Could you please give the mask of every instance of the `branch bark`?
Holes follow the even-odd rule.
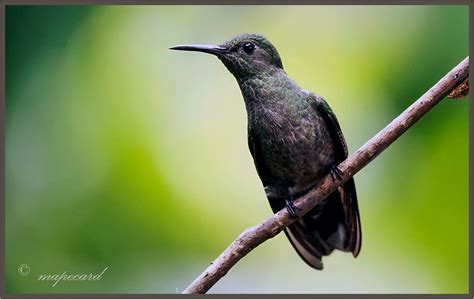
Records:
[[[311,191],[294,201],[298,216],[304,215],[323,200],[341,185],[363,168],[404,133],[409,128],[466,79],[469,73],[469,57],[467,57],[441,79],[430,89],[376,135],[367,142],[338,166],[342,173],[341,180],[335,180],[330,174],[321,179]],[[255,226],[247,229],[242,233],[212,262],[208,268],[195,279],[182,293],[186,294],[197,293],[205,293],[237,263],[244,256],[260,244],[278,234],[296,220],[291,217],[285,208]]]

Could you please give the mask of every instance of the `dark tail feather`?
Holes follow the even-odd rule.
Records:
[[[349,208],[348,225],[350,232],[349,242],[348,247],[348,251],[351,251],[354,257],[357,257],[361,249],[362,237],[360,218],[358,205],[356,192],[354,179],[352,178],[344,184],[344,189],[347,194],[348,204]]]
[[[314,208],[300,219],[285,229],[285,233],[293,246],[303,260],[310,266],[319,270],[323,270],[322,256],[328,255],[335,249],[352,253],[356,257],[360,251],[361,241],[361,228],[354,181],[350,179],[343,186],[333,193],[325,200],[323,204],[319,205]],[[277,205],[275,200],[270,200],[272,209],[276,212],[285,206],[282,200]]]

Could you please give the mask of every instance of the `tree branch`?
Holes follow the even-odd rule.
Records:
[[[378,155],[390,145],[418,120],[468,77],[469,71],[469,57],[467,57],[454,68],[429,90],[382,130],[338,166],[342,173],[341,180],[336,180],[330,175],[324,176],[311,191],[294,201],[295,206],[299,216],[306,214],[335,190],[369,163]],[[255,226],[247,229],[242,233],[212,262],[208,268],[193,281],[183,292],[184,294],[199,293],[205,293],[221,278],[242,258],[253,249],[268,239],[272,238],[296,220],[291,217],[285,208]]]

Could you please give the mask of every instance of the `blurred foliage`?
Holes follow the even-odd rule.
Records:
[[[325,96],[338,116],[351,151],[357,149],[468,54],[468,6],[6,6],[6,293],[175,293],[184,289],[245,227],[256,224],[271,213],[246,144],[246,114],[237,83],[217,59],[208,55],[167,51],[169,46],[182,43],[218,43],[244,32],[258,32],[268,37],[280,51],[286,71],[303,87]],[[310,270],[299,258],[282,234],[253,251],[213,288],[211,292],[294,293],[468,293],[468,98],[459,101],[445,100],[356,176],[363,230],[362,252],[356,260],[340,251],[324,259],[325,271]],[[48,283],[36,280],[39,274],[100,272],[109,266],[101,281]],[[16,270],[21,263],[31,266],[31,275],[21,277]]]

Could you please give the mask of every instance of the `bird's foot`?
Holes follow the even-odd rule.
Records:
[[[330,168],[330,173],[334,181],[342,180],[342,178],[343,172],[339,169],[337,165],[332,165]]]
[[[292,218],[298,218],[297,209],[293,202],[291,198],[289,199],[285,199],[285,206],[289,214]]]

